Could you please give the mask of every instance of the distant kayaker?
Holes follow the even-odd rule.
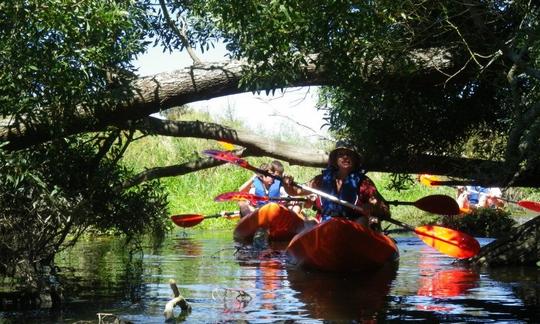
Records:
[[[461,209],[466,210],[470,208],[501,208],[504,206],[504,202],[500,199],[502,195],[500,188],[495,187],[487,188],[479,186],[458,186],[457,189],[457,201]]]
[[[315,197],[315,204],[318,211],[317,218],[321,221],[325,221],[333,217],[344,217],[355,220],[365,225],[369,224],[376,228],[380,228],[379,219],[390,218],[390,213],[389,208],[373,182],[365,173],[361,168],[362,164],[362,157],[354,148],[351,144],[346,141],[338,141],[334,149],[329,153],[328,166],[321,174],[313,178],[308,184],[309,187],[320,190],[331,195],[360,207],[365,211],[361,214],[351,209],[321,197]],[[284,186],[287,192],[291,195],[309,195],[310,192],[297,187],[290,186],[294,178],[285,175],[284,180]]]

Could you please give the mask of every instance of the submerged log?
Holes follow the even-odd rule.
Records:
[[[472,265],[481,266],[525,265],[530,266],[536,265],[540,258],[540,216],[537,216],[516,229],[516,231],[507,237],[496,240],[483,247],[478,255],[468,260]]]

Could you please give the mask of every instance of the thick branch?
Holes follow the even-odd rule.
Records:
[[[55,135],[63,137],[86,132],[101,131],[108,126],[122,124],[128,121],[139,120],[159,111],[199,101],[246,92],[248,90],[239,88],[239,82],[242,77],[244,62],[238,61],[206,63],[179,70],[141,78],[132,82],[132,91],[130,100],[109,109],[99,116],[88,116],[83,114],[69,118],[70,123],[62,125],[63,133]],[[52,136],[49,125],[33,125],[30,130],[22,125],[9,124],[0,126],[0,142],[10,142],[3,148],[14,150],[21,149],[51,140]],[[433,49],[420,52],[415,52],[410,55],[412,61],[426,68],[418,71],[424,75],[428,70],[439,76],[437,71],[447,68],[450,64],[450,60],[445,52],[439,49]],[[323,67],[312,64],[305,67],[301,78],[294,80],[287,80],[286,87],[294,87],[329,84]]]

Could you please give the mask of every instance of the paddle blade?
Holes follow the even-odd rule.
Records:
[[[228,151],[210,150],[204,150],[203,153],[215,159],[233,163],[245,168],[249,168],[249,165],[247,161],[238,157],[232,153]]]
[[[264,197],[253,195],[248,193],[240,192],[229,192],[218,195],[214,199],[214,201],[218,202],[233,201],[249,201],[253,203],[256,203],[260,201],[268,201],[269,199],[268,197]]]
[[[195,214],[184,214],[180,215],[175,215],[171,216],[171,220],[177,225],[181,227],[192,227],[200,223],[204,220],[204,216],[203,215]]]
[[[460,213],[460,209],[458,204],[455,199],[449,196],[448,195],[437,195],[432,195],[424,197],[414,202],[414,206],[425,211],[435,214],[444,215],[456,215]]]
[[[223,141],[218,141],[219,144],[226,150],[234,150],[234,145],[230,143]]]
[[[433,186],[433,182],[436,181],[440,181],[440,177],[439,179],[438,177],[426,174],[422,174],[419,178],[421,184],[428,186]]]
[[[414,228],[414,231],[420,238],[425,243],[443,253],[456,258],[461,259],[469,258],[475,256],[480,251],[480,244],[474,237],[458,231],[443,227],[430,225]]]
[[[518,201],[517,204],[522,207],[536,212],[540,212],[540,202],[521,200],[523,201]]]

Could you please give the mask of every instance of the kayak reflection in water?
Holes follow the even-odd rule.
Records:
[[[379,323],[385,321],[385,308],[387,304],[387,297],[390,292],[393,280],[397,277],[397,263],[389,263],[380,269],[363,272],[334,274],[316,271],[305,271],[301,269],[288,269],[288,277],[290,288],[297,292],[296,297],[305,304],[305,308],[312,318],[324,319],[329,322],[349,323],[358,321],[358,323]]]
[[[365,225],[369,225],[373,228],[380,230],[380,219],[390,218],[389,208],[371,179],[365,175],[365,171],[361,169],[362,165],[362,157],[348,141],[338,141],[333,149],[329,154],[328,167],[308,183],[309,187],[322,191],[359,207],[363,210],[361,214],[347,207],[320,196],[313,198],[317,211],[317,219],[322,222],[326,221],[333,217],[344,217]],[[310,192],[291,185],[294,179],[290,176],[284,176],[284,187],[289,195],[309,195]]]

